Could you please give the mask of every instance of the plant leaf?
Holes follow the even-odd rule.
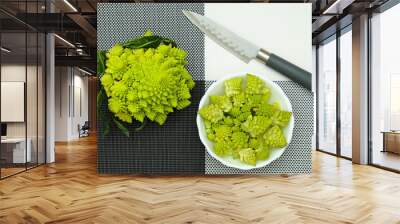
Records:
[[[97,51],[97,73],[99,78],[101,78],[105,71],[106,67],[105,63],[106,61],[106,51]]]
[[[116,125],[123,134],[127,137],[129,137],[129,130],[120,122],[113,116],[113,120]]]
[[[110,124],[109,120],[106,122],[105,123],[103,135],[103,137],[108,135],[110,131]]]
[[[104,100],[107,100],[107,98],[103,87],[101,86],[99,91],[97,95],[97,113],[99,117],[104,123],[104,131],[102,135],[103,137],[107,135],[108,135],[109,131],[110,131],[111,125],[110,117],[105,115],[105,113],[101,108],[104,102]]]
[[[101,86],[99,91],[97,95],[97,109],[99,110],[102,105],[103,102],[106,97],[105,91],[103,87],[104,86]]]
[[[175,47],[176,47],[176,43],[170,39],[159,36],[144,36],[134,39],[130,40],[123,44],[123,47],[134,49],[145,48],[156,48],[160,45],[162,44],[166,44],[166,45],[170,44]]]
[[[135,132],[141,131],[146,125],[147,123],[147,119],[145,118],[139,127],[135,128]]]

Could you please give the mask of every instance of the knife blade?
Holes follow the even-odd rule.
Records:
[[[253,59],[256,59],[264,64],[286,76],[292,80],[298,83],[307,89],[311,91],[311,73],[276,55],[239,36],[216,22],[206,17],[190,11],[183,10],[182,12],[189,20],[193,24],[202,31],[202,32],[219,45],[246,63]]]

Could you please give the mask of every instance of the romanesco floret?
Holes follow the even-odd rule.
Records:
[[[232,134],[232,128],[227,125],[219,125],[213,130],[215,131],[215,135],[216,141],[222,141],[229,140]]]
[[[237,150],[243,149],[248,147],[248,142],[249,136],[244,132],[238,131],[233,133],[231,138],[232,142],[232,147]]]
[[[253,148],[254,149],[258,148],[261,144],[262,142],[263,144],[264,140],[261,136],[261,138],[259,137],[255,138],[251,138],[250,137],[249,142],[248,144],[249,148]]]
[[[257,161],[256,154],[254,150],[250,148],[246,148],[248,149],[243,149],[239,151],[239,155],[240,161],[242,161],[244,163],[255,166]]]
[[[229,97],[239,94],[242,92],[242,87],[243,79],[239,77],[235,78],[233,78],[229,80],[225,81],[225,94]]]
[[[233,106],[231,110],[230,110],[228,114],[235,118],[241,115],[242,114],[241,109],[239,106]]]
[[[212,128],[212,123],[209,121],[206,120],[205,119],[204,124],[206,131],[207,137],[209,140],[214,141],[215,139],[215,134],[213,129]]]
[[[263,137],[265,141],[265,143],[273,148],[281,148],[287,145],[287,142],[283,132],[279,127],[280,126],[273,126],[265,133]]]
[[[268,104],[261,104],[257,107],[254,108],[255,114],[259,116],[273,117],[276,113],[280,111],[280,107],[279,103],[275,102],[276,103]]]
[[[259,94],[247,95],[247,104],[252,106],[250,107],[254,108],[257,107],[265,102],[268,102],[269,100],[270,95],[269,92],[265,94]]]
[[[101,82],[108,98],[108,107],[119,119],[128,123],[132,123],[133,119],[143,122],[146,116],[150,120],[156,122],[161,125],[165,123],[168,114],[176,109],[180,110],[190,105],[190,100],[191,96],[190,91],[195,84],[190,74],[185,68],[186,62],[186,52],[181,49],[167,45],[160,45],[156,48],[140,49],[135,49],[125,48],[120,44],[116,44],[106,53],[106,67],[105,74],[101,77]],[[145,35],[151,35],[150,32]]]
[[[249,116],[246,121],[242,124],[242,129],[247,132],[253,137],[255,137],[263,133],[268,129],[272,122],[269,118],[261,116]]]
[[[256,165],[257,161],[269,159],[271,149],[285,147],[287,143],[282,129],[287,126],[292,116],[292,112],[282,111],[278,103],[269,103],[270,97],[270,91],[263,81],[255,75],[247,74],[247,88],[242,88],[243,78],[235,78],[225,81],[225,96],[210,96],[210,104],[200,109],[199,114],[203,119],[208,139],[214,142],[214,152],[219,156],[224,157],[229,156],[242,162],[251,165]]]
[[[210,100],[211,104],[214,104],[219,106],[219,108],[225,112],[229,112],[232,108],[232,103],[229,98],[230,97],[224,96],[210,96]]]
[[[224,116],[223,123],[227,125],[232,126],[234,125],[234,119],[230,116],[226,116],[225,118]]]
[[[272,119],[273,120],[273,124],[277,125],[281,127],[285,127],[289,122],[292,115],[292,112],[284,111],[280,111],[276,113],[275,113]]]
[[[247,79],[246,94],[250,95],[255,94],[262,94],[260,95],[266,94],[270,94],[270,90],[266,87],[264,81],[259,78],[258,77],[251,74],[247,74],[246,77]]]
[[[270,154],[270,151],[267,145],[266,144],[262,144],[261,146],[255,149],[255,152],[257,160],[264,160],[268,158]]]
[[[246,96],[244,92],[242,92],[238,94],[232,96],[232,102],[234,106],[238,106],[239,107],[243,105],[246,101]]]
[[[222,110],[219,107],[219,106],[212,104],[209,105],[200,109],[199,112],[199,113],[204,119],[209,121],[215,123],[219,121],[224,118],[224,114]]]
[[[214,152],[219,156],[224,157],[229,155],[231,151],[230,142],[226,141],[217,141],[214,145]]]

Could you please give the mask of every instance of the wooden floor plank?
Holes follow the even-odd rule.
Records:
[[[166,223],[386,223],[400,223],[400,175],[368,166],[355,165],[348,161],[318,152],[313,152],[313,171],[312,175],[286,176],[212,176],[159,177],[107,175],[97,175],[96,170],[96,141],[95,136],[72,142],[56,144],[56,163],[40,167],[0,181],[0,223]]]

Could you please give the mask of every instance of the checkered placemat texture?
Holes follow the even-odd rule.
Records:
[[[189,61],[187,68],[196,81],[196,86],[192,93],[192,105],[185,109],[170,114],[167,121],[162,127],[150,122],[141,132],[134,132],[135,125],[129,125],[131,136],[127,139],[116,127],[112,127],[110,134],[106,136],[102,135],[104,123],[98,119],[98,173],[127,174],[255,174],[298,174],[311,172],[311,141],[313,130],[313,95],[292,81],[277,81],[278,85],[285,91],[291,101],[295,118],[295,124],[292,141],[282,156],[271,164],[263,168],[246,171],[242,171],[232,168],[226,167],[208,155],[198,136],[196,120],[198,104],[205,91],[207,86],[214,81],[205,81],[204,35],[182,15],[182,9],[204,14],[204,4],[194,3],[153,4],[149,3],[100,3],[98,7],[98,50],[107,50],[115,44],[140,36],[147,30],[151,30],[154,34],[168,37],[176,41],[179,47],[188,52],[187,60]],[[102,110],[106,110],[106,105],[102,105]]]
[[[192,93],[192,105],[182,110],[169,114],[167,122],[162,126],[149,122],[141,132],[134,132],[135,124],[129,127],[131,135],[128,139],[121,134],[117,128],[113,127],[109,135],[105,137],[98,135],[98,173],[134,174],[204,174],[205,167],[204,148],[199,139],[196,123],[196,116],[199,101],[204,94],[204,36],[182,14],[183,9],[194,11],[200,14],[204,14],[204,4],[159,4],[106,3],[98,5],[98,50],[104,50],[109,49],[115,44],[143,35],[145,31],[150,30],[156,35],[168,37],[174,40],[178,46],[188,52],[187,60],[194,63],[188,63],[187,68],[196,81],[196,86]],[[99,120],[99,131],[103,130],[103,123]],[[105,111],[106,105],[102,105]]]

